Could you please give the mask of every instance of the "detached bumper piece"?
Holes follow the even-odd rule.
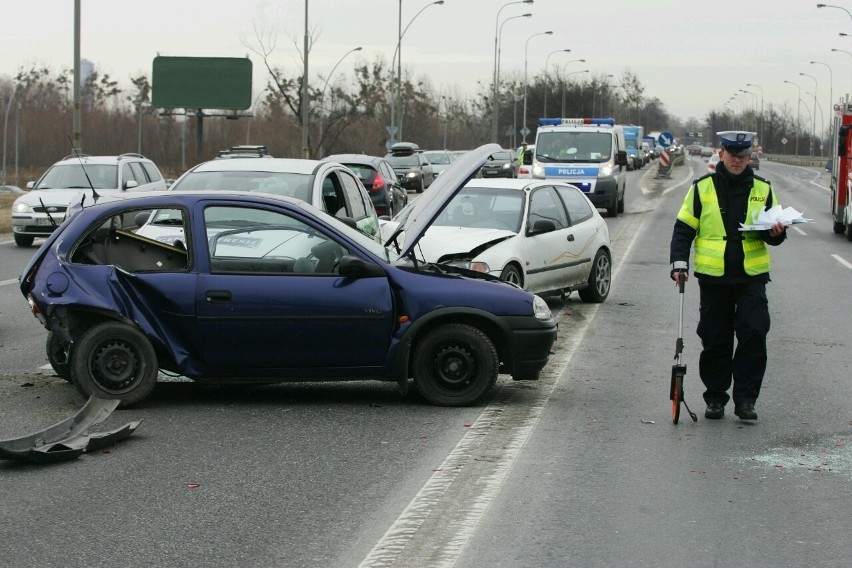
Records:
[[[0,459],[29,461],[37,463],[49,463],[73,459],[85,452],[92,452],[109,446],[130,436],[142,421],[134,421],[112,431],[93,433],[88,433],[89,428],[105,420],[119,404],[119,400],[100,399],[92,396],[80,410],[72,416],[41,431],[19,438],[0,440]]]

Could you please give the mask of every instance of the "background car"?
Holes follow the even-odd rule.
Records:
[[[361,154],[338,154],[329,156],[323,160],[343,164],[354,172],[367,190],[375,208],[377,215],[391,217],[397,214],[408,202],[408,193],[401,185],[391,164],[385,159],[380,157]]]
[[[442,172],[449,167],[453,160],[451,153],[446,150],[430,150],[428,151],[424,151],[423,154],[432,166],[434,176],[437,177]]]
[[[483,272],[513,283],[533,293],[568,293],[576,289],[585,302],[602,302],[608,296],[611,278],[611,257],[608,228],[604,220],[585,195],[574,185],[553,180],[520,180],[476,178],[470,181],[449,203],[432,224],[418,244],[424,261]],[[383,239],[387,240],[414,205],[415,200],[396,218],[382,226]]]
[[[26,187],[31,190],[17,199],[12,206],[12,227],[15,243],[22,247],[31,246],[35,238],[48,236],[64,220],[69,204],[83,199],[92,200],[101,195],[128,190],[167,190],[167,185],[160,171],[152,161],[139,154],[128,153],[115,156],[99,156],[79,155],[67,156],[50,167],[37,182],[29,181]]]
[[[340,164],[317,160],[231,157],[227,159],[215,159],[195,166],[183,174],[170,186],[168,190],[265,192],[300,199],[334,216],[352,218],[363,233],[379,238],[378,218],[372,200],[364,186],[352,170]]]
[[[480,170],[480,176],[484,178],[504,177],[505,178],[516,178],[518,169],[517,158],[513,150],[506,149],[493,153],[488,162],[485,163]]]
[[[517,165],[517,171],[516,176],[517,178],[526,179],[532,178],[532,157],[535,152],[535,144],[527,144],[527,153],[525,153],[525,163]],[[516,150],[516,156],[519,154]]]
[[[434,180],[434,173],[433,168],[420,149],[413,143],[400,142],[393,145],[390,153],[384,156],[391,164],[403,188],[414,190],[420,194],[431,185]]]
[[[0,193],[9,194],[22,194],[26,192],[22,188],[12,185],[0,185]]]
[[[706,165],[709,172],[716,172],[716,166],[720,160],[720,157],[718,153],[714,153],[708,160]]]
[[[760,162],[760,157],[758,153],[756,152],[752,152],[751,155],[749,165],[755,170],[759,170]]]
[[[454,406],[475,404],[488,396],[501,372],[517,380],[536,380],[556,338],[556,323],[545,300],[489,275],[435,267],[415,261],[419,240],[439,212],[497,146],[488,144],[447,175],[449,181],[415,201],[412,213],[389,249],[302,200],[260,193],[209,191],[176,191],[114,196],[87,207],[76,206],[73,214],[31,259],[20,282],[34,314],[57,339],[65,353],[72,383],[84,397],[117,398],[123,408],[143,401],[155,387],[159,368],[197,381],[251,384],[330,379],[376,379],[398,382],[407,390],[410,380],[425,399],[436,404]],[[187,238],[179,247],[136,233],[138,212],[163,211]]]

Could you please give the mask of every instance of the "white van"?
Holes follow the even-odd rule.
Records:
[[[623,128],[611,118],[540,118],[535,143],[535,150],[533,154],[532,177],[543,179],[557,179],[571,183],[581,189],[596,207],[606,209],[608,217],[614,217],[624,211],[624,199],[628,158],[626,150]]]

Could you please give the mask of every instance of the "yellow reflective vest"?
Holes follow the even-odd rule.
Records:
[[[678,214],[677,218],[697,231],[695,243],[695,272],[712,276],[723,276],[725,272],[724,255],[727,242],[726,231],[719,204],[717,194],[712,175],[698,179],[690,189]],[[760,231],[746,231],[741,233],[744,256],[744,270],[747,275],[756,275],[770,272],[770,256]],[[765,205],[770,194],[773,198],[773,205],[779,205],[769,183],[755,176],[748,200],[746,222],[751,222]],[[697,190],[701,206],[700,217],[695,217],[694,206],[694,194]]]

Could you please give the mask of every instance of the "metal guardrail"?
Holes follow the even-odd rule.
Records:
[[[826,162],[831,158],[828,156],[803,156],[789,155],[767,154],[762,154],[761,159],[763,160],[785,164],[806,167],[824,167]]]

